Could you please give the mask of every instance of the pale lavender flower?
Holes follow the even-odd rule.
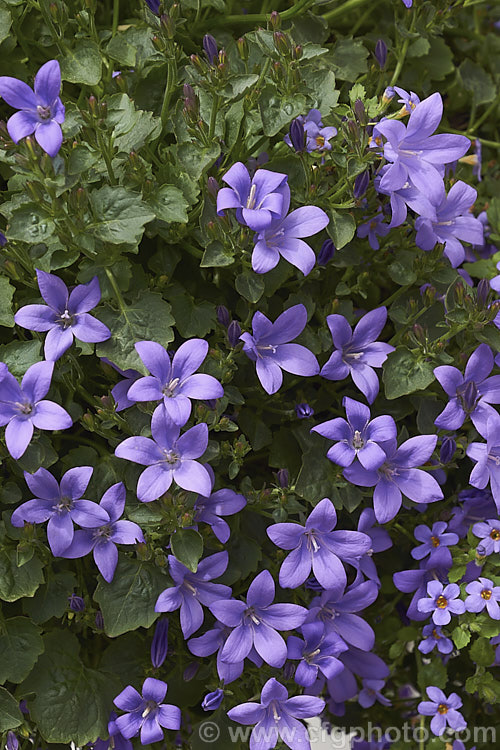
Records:
[[[385,680],[364,679],[362,682],[362,688],[359,694],[358,699],[359,704],[365,709],[371,707],[377,702],[385,706],[390,706],[392,705],[391,701],[384,696],[381,691],[385,686]]]
[[[475,523],[472,529],[474,535],[482,540],[477,548],[477,554],[484,556],[488,556],[493,553],[500,553],[500,520],[495,519],[491,519],[484,522]]]
[[[204,711],[213,711],[217,709],[221,704],[224,698],[224,691],[219,688],[214,691],[206,695],[202,701],[201,706]]]
[[[380,246],[378,239],[378,237],[384,237],[389,233],[391,226],[384,222],[384,216],[381,210],[372,219],[360,225],[357,230],[357,236],[360,238],[368,238],[370,246],[373,250],[379,250]]]
[[[303,637],[291,636],[287,640],[288,659],[295,660],[300,660],[295,672],[294,678],[298,685],[309,687],[315,683],[320,673],[328,679],[332,679],[344,670],[344,664],[337,658],[342,652],[347,651],[348,646],[338,634],[333,632],[326,633],[323,622],[302,624],[300,632]]]
[[[498,512],[500,512],[500,416],[496,413],[488,419],[485,430],[482,426],[478,430],[482,436],[486,439],[486,443],[473,442],[468,445],[466,453],[476,464],[471,473],[469,481],[472,486],[483,490],[489,483],[491,490]]]
[[[290,128],[290,134],[285,136],[284,140],[287,145],[294,148],[298,152],[305,149],[309,153],[316,151],[329,151],[332,147],[329,140],[337,134],[337,128],[330,126],[324,126],[322,122],[320,110],[315,109],[311,109],[305,117],[301,115],[294,119]],[[302,129],[304,144],[302,147],[300,130],[298,126]],[[295,122],[294,130],[291,129]]]
[[[211,493],[208,497],[198,495],[193,508],[194,512],[193,523],[206,523],[211,527],[215,535],[220,542],[224,544],[228,541],[230,534],[230,528],[226,521],[219,516],[228,516],[237,513],[245,507],[247,502],[244,496],[233,491],[234,490],[224,488]],[[206,467],[210,474],[212,474],[211,467]]]
[[[431,730],[436,736],[441,736],[444,732],[447,725],[452,729],[456,731],[465,729],[467,725],[462,715],[457,709],[462,706],[462,701],[456,693],[452,693],[447,697],[442,690],[433,686],[427,687],[427,695],[432,700],[419,702],[417,709],[421,715],[433,717],[430,724]]]
[[[235,208],[237,220],[255,231],[260,232],[269,227],[273,220],[282,216],[284,199],[284,187],[288,178],[287,175],[259,168],[251,181],[248,169],[239,161],[232,166],[224,176],[223,179],[230,187],[220,189],[217,196],[217,215],[224,215],[225,210]]]
[[[423,559],[425,556],[435,554],[438,549],[442,549],[457,544],[459,540],[458,534],[447,532],[447,523],[440,521],[433,524],[432,529],[425,525],[419,525],[415,528],[414,533],[415,538],[423,544],[414,548],[411,552],[412,557],[417,560]],[[451,553],[447,550],[450,557],[450,566],[451,564]]]
[[[128,712],[116,718],[116,724],[123,737],[129,739],[136,736],[140,733],[140,739],[142,746],[163,740],[164,736],[163,728],[179,730],[181,722],[181,710],[176,706],[163,703],[167,690],[167,683],[154,678],[149,677],[144,680],[141,696],[130,684],[114,699],[115,705],[122,710]]]
[[[480,576],[479,579],[470,583],[466,587],[466,591],[468,595],[465,601],[465,607],[468,612],[479,613],[486,609],[490,617],[495,620],[500,620],[500,609],[499,605],[500,597],[500,586],[495,586],[492,580]]]
[[[424,626],[422,633],[424,639],[419,643],[418,648],[422,653],[427,654],[431,653],[436,646],[440,654],[448,654],[452,652],[453,648],[453,643],[448,637],[444,636],[441,627],[433,624],[428,624]]]
[[[191,638],[187,644],[190,651],[194,654],[201,657],[210,656],[217,651],[216,663],[218,676],[226,685],[240,677],[244,668],[244,657],[240,662],[230,663],[222,659],[221,656],[224,645],[228,637],[231,632],[231,628],[224,625],[220,622],[216,621],[214,628],[195,638]],[[259,669],[263,663],[262,658],[258,655],[253,647],[246,658],[250,659]]]
[[[370,581],[350,585],[344,592],[344,585],[338,585],[333,589],[325,591],[311,602],[306,623],[319,621],[324,623],[326,632],[335,632],[349,644],[364,651],[372,650],[375,640],[375,635],[373,629],[363,618],[356,614],[372,604],[378,597],[379,588],[375,582]]]
[[[454,583],[449,584],[445,586],[437,580],[432,580],[427,585],[427,596],[419,600],[417,604],[418,610],[423,613],[428,614],[432,613],[432,619],[435,624],[440,626],[449,624],[452,614],[457,615],[462,614],[466,611],[464,602],[459,598],[460,594],[460,589],[458,585]]]

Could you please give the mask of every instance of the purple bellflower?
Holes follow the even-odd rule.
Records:
[[[380,184],[382,189],[391,191],[401,189],[408,180],[435,204],[440,203],[442,192],[442,173],[435,167],[452,162],[463,156],[470,146],[470,140],[464,136],[447,134],[432,135],[441,121],[443,110],[442,96],[437,92],[418,104],[411,113],[406,127],[400,120],[386,119],[377,124],[377,132],[382,134],[387,140],[384,147],[384,157],[392,166],[385,172]]]
[[[486,439],[486,443],[473,442],[468,445],[466,453],[476,464],[471,473],[469,481],[472,486],[483,490],[489,482],[493,498],[500,514],[500,415],[496,413],[488,419],[485,430],[482,426],[477,430]]]
[[[458,534],[447,532],[447,523],[440,521],[433,524],[432,529],[425,525],[419,525],[415,528],[414,533],[415,538],[422,543],[411,551],[412,557],[417,560],[421,560],[428,555],[432,556],[439,549],[444,550],[449,546],[457,544],[459,540]],[[449,556],[450,567],[452,562],[450,551],[446,550]]]
[[[278,630],[290,630],[302,624],[307,616],[307,610],[299,605],[284,603],[273,604],[275,593],[275,584],[269,571],[263,570],[250,584],[247,595],[247,601],[233,600],[215,601],[209,608],[219,621],[233,629],[226,641],[221,653],[222,660],[233,663],[242,661],[250,653],[252,646],[266,663],[275,667],[280,667],[284,664],[287,654],[287,647]]]
[[[367,535],[370,539],[370,549],[360,558],[355,558],[345,557],[343,562],[347,562],[354,567],[368,579],[378,582],[379,580],[376,567],[372,556],[376,553],[387,550],[393,545],[389,534],[385,529],[375,526],[376,521],[374,512],[372,508],[364,508],[360,515],[358,523],[358,531]]]
[[[430,216],[435,215],[435,208],[428,198],[408,181],[400,188],[396,190],[384,189],[381,185],[382,179],[390,168],[390,165],[384,165],[375,178],[374,183],[377,192],[390,196],[390,202],[392,214],[391,221],[388,228],[393,228],[399,226],[405,222],[407,218],[407,209],[408,207],[418,214],[424,214]]]
[[[432,619],[435,625],[441,626],[449,624],[452,614],[457,615],[462,614],[466,611],[464,602],[459,598],[460,594],[460,589],[458,585],[454,583],[449,584],[445,586],[437,580],[432,580],[427,585],[427,597],[419,600],[417,606],[420,612],[428,614],[432,613]]]
[[[129,399],[127,394],[130,387],[137,379],[143,377],[141,373],[136,370],[132,369],[123,370],[106,358],[101,358],[101,361],[110,366],[125,379],[119,382],[111,389],[111,393],[115,402],[115,411],[118,412],[135,405],[136,402]]]
[[[376,340],[384,327],[387,317],[387,311],[386,307],[380,307],[365,314],[358,322],[353,332],[345,317],[338,314],[327,316],[327,323],[331,333],[335,349],[329,359],[323,366],[320,373],[322,377],[331,380],[343,380],[350,373],[355,384],[365,396],[369,403],[373,402],[379,390],[379,384],[377,376],[372,368],[381,367],[390,352],[395,351],[393,346]]]
[[[288,698],[288,693],[285,687],[274,678],[270,678],[264,685],[261,695],[261,703],[250,702],[241,704],[229,710],[227,714],[230,719],[244,725],[255,725],[250,738],[249,750],[269,750],[275,747],[280,737],[290,749],[310,750],[311,746],[308,733],[306,728],[299,719],[316,717],[322,712],[325,706],[324,700],[316,697],[305,695]]]
[[[63,475],[60,484],[45,468],[39,468],[34,474],[24,473],[25,481],[35,497],[19,506],[12,514],[11,522],[14,527],[22,527],[24,522],[41,523],[48,520],[47,531],[48,542],[54,556],[61,556],[74,539],[74,522],[85,528],[96,528],[110,522],[107,510],[95,503],[82,498],[90,480],[93,470],[89,465],[70,469]]]
[[[305,136],[305,146],[297,149],[297,145],[301,145],[300,140],[296,138],[298,127],[293,132],[295,142],[292,142],[292,125],[290,128],[290,134],[284,137],[285,143],[297,151],[305,150],[309,153],[316,151],[329,151],[332,147],[329,142],[331,138],[337,135],[337,128],[329,126],[325,127],[322,122],[320,110],[315,109],[311,109],[305,117],[301,115],[296,118],[292,122],[300,125]]]
[[[254,238],[255,244],[252,256],[252,267],[255,272],[261,274],[271,270],[277,265],[281,256],[292,265],[298,268],[304,275],[308,275],[316,263],[316,257],[314,252],[308,244],[301,239],[316,234],[327,226],[329,222],[329,216],[321,209],[314,206],[304,206],[296,209],[287,215],[290,203],[290,188],[286,184],[283,189],[283,206],[281,216],[274,218],[271,224]]]
[[[138,542],[144,542],[144,538],[141,528],[134,522],[127,520],[119,520],[124,511],[126,494],[124,483],[120,482],[111,486],[103,495],[99,506],[107,512],[110,520],[96,528],[75,531],[71,544],[64,550],[63,557],[71,559],[83,557],[92,551],[95,562],[102,576],[109,584],[113,579],[118,560],[118,553],[117,544],[133,545]]]
[[[233,491],[225,488],[211,493],[208,497],[198,496],[194,505],[194,511],[193,524],[204,523],[209,525],[219,541],[224,544],[228,541],[230,534],[230,528],[226,521],[219,516],[227,516],[235,514],[241,510],[246,506],[247,502],[244,496]],[[211,467],[206,467],[210,475],[212,475]]]
[[[214,601],[227,600],[231,595],[231,590],[227,585],[211,583],[212,579],[220,577],[226,570],[228,562],[228,553],[224,551],[212,555],[200,561],[196,573],[190,571],[172,555],[168,556],[170,574],[175,584],[174,586],[166,589],[159,595],[155,607],[155,612],[171,612],[180,608],[180,621],[184,638],[188,638],[202,625],[204,618],[203,606],[210,606]]]
[[[349,467],[357,457],[363,467],[370,470],[378,468],[386,459],[386,455],[383,449],[379,444],[397,437],[397,429],[393,418],[387,415],[377,417],[370,421],[370,409],[365,405],[348,397],[344,397],[343,402],[347,417],[347,421],[341,418],[332,419],[318,425],[310,430],[336,442],[327,453],[327,457],[332,461],[343,467]]]
[[[36,363],[29,367],[22,379],[21,386],[5,366],[1,368],[0,377],[0,426],[6,425],[5,438],[8,451],[14,459],[19,459],[25,452],[32,439],[34,428],[45,430],[63,430],[71,427],[73,423],[69,414],[59,405],[44,398],[50,388],[54,365],[53,362],[42,361]]]
[[[362,682],[363,687],[359,694],[358,699],[359,704],[364,708],[368,708],[372,706],[377,702],[385,706],[390,706],[392,705],[391,701],[384,696],[380,691],[385,687],[385,680],[376,680],[364,679]]]
[[[402,104],[403,104],[406,111],[405,114],[410,114],[420,102],[420,97],[412,91],[408,92],[402,88],[394,86],[394,92],[400,97],[397,101]]]
[[[492,351],[487,344],[481,343],[469,358],[463,375],[457,368],[449,365],[440,366],[434,369],[434,375],[450,398],[449,402],[445,408],[435,420],[436,427],[453,431],[461,426],[469,415],[477,431],[485,431],[487,424],[488,418],[496,415],[496,411],[490,404],[500,404],[500,375],[488,377],[494,366],[494,359]]]
[[[407,616],[413,620],[423,620],[427,619],[427,615],[419,610],[417,606],[419,601],[425,597],[427,584],[430,581],[434,581],[439,580],[444,582],[448,580],[448,573],[450,568],[449,559],[445,549],[438,549],[434,555],[427,559],[422,560],[419,568],[415,570],[405,570],[396,572],[393,576],[394,585],[400,591],[406,593],[414,592],[413,596],[407,611]]]
[[[246,332],[239,337],[244,343],[243,350],[248,357],[256,363],[257,375],[263,388],[269,394],[275,394],[282,385],[283,377],[282,370],[296,375],[307,376],[313,376],[319,373],[319,365],[314,355],[305,347],[298,344],[288,343],[297,337],[303,330],[307,322],[307,311],[304,305],[298,304],[287,309],[272,323],[265,315],[258,311],[254,315],[252,319],[252,334]]]
[[[15,78],[4,76],[0,76],[0,96],[11,106],[20,111],[10,117],[7,123],[7,128],[10,136],[16,145],[21,139],[34,133],[36,141],[49,156],[54,157],[58,152],[61,146],[63,137],[60,125],[65,120],[65,109],[59,96],[61,87],[61,74],[58,60],[50,60],[41,67],[34,78],[34,91],[25,83]]]
[[[162,496],[170,487],[173,480],[180,487],[188,491],[197,492],[205,496],[210,496],[212,484],[210,476],[206,468],[195,460],[205,452],[208,444],[208,426],[204,423],[197,424],[180,436],[180,428],[168,420],[164,407],[160,405],[154,411],[151,423],[152,439],[144,437],[132,437],[126,439],[118,445],[115,451],[115,456],[147,466],[139,478],[137,489],[137,497],[143,502],[150,502]]]
[[[361,611],[370,605],[378,598],[378,586],[372,581],[366,581],[355,585],[351,585],[346,591],[341,587],[324,592],[312,601],[307,619],[307,623],[319,621],[324,623],[326,632],[335,632],[347,643],[364,651],[368,651],[373,647],[375,640],[374,631],[366,621],[356,613]]]
[[[468,612],[478,613],[486,609],[490,617],[495,620],[500,620],[500,609],[499,605],[500,597],[500,586],[495,586],[492,580],[482,577],[480,577],[477,581],[473,581],[466,586],[466,591],[468,595],[465,601],[465,607]]]
[[[115,705],[120,709],[127,712],[116,719],[116,725],[123,736],[127,739],[137,736],[140,731],[140,739],[142,746],[163,740],[164,736],[163,728],[179,731],[181,722],[181,710],[176,706],[163,703],[167,690],[167,684],[160,680],[149,677],[144,680],[141,696],[130,684],[114,699]]]
[[[488,490],[481,490],[473,488],[469,488],[458,493],[458,500],[464,504],[452,508],[452,517],[448,523],[448,529],[458,534],[460,538],[466,537],[472,524],[496,516],[496,507],[491,494]]]
[[[494,553],[500,553],[500,520],[491,519],[484,522],[477,522],[472,528],[473,534],[482,540],[478,546],[476,552],[482,556],[488,556]]]
[[[368,238],[370,246],[373,250],[379,250],[380,246],[378,237],[384,237],[389,233],[391,226],[384,222],[384,215],[380,210],[373,218],[359,226],[357,230],[357,236],[360,238]]]
[[[88,343],[102,342],[110,338],[111,332],[106,326],[88,313],[99,303],[101,296],[99,281],[96,276],[87,284],[78,285],[69,293],[67,286],[61,279],[54,275],[37,269],[37,278],[40,292],[47,305],[35,304],[22,307],[16,314],[14,319],[17,324],[32,331],[48,331],[44,347],[46,360],[57,361],[71,345],[74,337],[78,340]]]
[[[109,738],[105,740],[98,738],[95,743],[92,743],[91,750],[133,750],[133,746],[130,740],[123,737],[116,723],[117,714],[113,711],[111,711],[108,726],[108,730]]]
[[[279,576],[279,584],[284,588],[296,588],[305,582],[312,570],[322,588],[329,589],[339,586],[345,586],[347,581],[345,570],[341,560],[346,557],[359,558],[370,549],[370,538],[361,532],[333,530],[338,519],[332,501],[324,497],[309,514],[304,527],[297,523],[278,523],[267,528],[267,534],[276,546],[291,551],[281,565]]]
[[[236,208],[236,220],[257,232],[261,232],[271,225],[272,221],[281,217],[283,212],[284,194],[284,187],[288,178],[287,175],[259,168],[251,180],[247,167],[239,161],[232,166],[224,176],[223,179],[230,187],[221,188],[217,195],[217,215],[223,215],[226,209]]]
[[[184,342],[177,350],[172,360],[164,347],[153,341],[136,342],[135,347],[141,359],[152,375],[135,380],[128,390],[127,398],[132,401],[162,401],[167,415],[176,425],[183,426],[189,419],[191,412],[191,398],[214,400],[224,395],[223,387],[213,376],[196,372],[206,358],[208,351],[208,342],[196,338]]]
[[[415,220],[416,245],[425,251],[431,251],[437,243],[444,243],[444,255],[455,269],[465,260],[465,251],[461,239],[474,245],[484,245],[483,224],[469,212],[476,199],[478,191],[461,181],[457,181],[451,188],[447,196],[443,194],[440,201],[436,203],[434,210],[430,215],[422,215]]]
[[[195,638],[191,638],[187,645],[191,652],[197,656],[204,657],[211,655],[217,651],[217,657],[216,661],[218,676],[226,685],[240,677],[244,668],[244,658],[240,662],[230,663],[222,660],[221,655],[223,648],[231,629],[220,622],[216,622],[214,628]],[[262,665],[263,661],[253,647],[247,656],[259,669]]]
[[[422,653],[427,654],[431,653],[436,646],[439,653],[447,655],[453,651],[453,643],[449,638],[443,635],[441,627],[433,624],[428,624],[424,626],[422,633],[424,638],[419,644],[418,648]]]
[[[152,12],[153,14],[158,15],[159,15],[160,0],[145,0],[146,3],[149,8]]]
[[[417,709],[421,715],[433,717],[430,724],[431,731],[438,737],[443,734],[447,725],[453,730],[458,731],[466,728],[467,725],[462,715],[457,709],[462,706],[462,701],[456,693],[452,693],[447,697],[442,690],[433,686],[427,687],[427,695],[432,700],[419,702]]]
[[[333,632],[325,633],[324,623],[318,622],[303,624],[300,629],[303,638],[291,636],[287,640],[288,658],[292,660],[301,660],[296,669],[294,678],[298,685],[309,687],[315,683],[319,673],[323,675],[328,679],[332,679],[344,670],[344,664],[337,658],[339,654],[347,650],[348,646],[340,636]]]
[[[417,503],[428,503],[443,499],[443,493],[435,478],[420,469],[416,468],[429,460],[437,442],[437,435],[422,435],[407,440],[398,449],[396,440],[390,440],[384,446],[386,461],[377,470],[366,470],[359,461],[344,469],[344,475],[347,480],[358,486],[375,486],[373,501],[376,519],[380,523],[385,523],[393,519],[398,513],[402,503],[402,494]]]

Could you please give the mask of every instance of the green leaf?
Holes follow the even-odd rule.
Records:
[[[123,369],[136,369],[143,370],[143,366],[134,347],[135,342],[143,340],[156,341],[165,347],[173,340],[174,336],[171,326],[175,322],[171,315],[171,306],[162,299],[161,295],[151,292],[143,292],[135,302],[131,303],[122,311],[116,311],[104,307],[100,312],[100,318],[110,329],[112,334],[110,339],[97,345],[97,356],[106,357]]]
[[[356,229],[356,224],[353,216],[349,213],[340,213],[334,210],[329,211],[330,221],[327,227],[327,231],[334,243],[335,247],[339,250],[345,246],[353,239]]]
[[[474,331],[474,335],[477,340],[490,346],[496,351],[500,351],[500,330],[492,323],[485,326],[481,329],[477,331]]]
[[[113,145],[118,152],[127,153],[131,151],[137,151],[146,143],[158,137],[161,132],[161,121],[159,117],[154,116],[152,112],[136,109],[133,101],[125,94],[116,94],[109,98],[108,105],[107,124],[113,128]]]
[[[187,211],[189,205],[180,189],[174,186],[170,185],[162,185],[154,194],[152,199],[147,202],[154,211],[158,219],[166,222],[187,223],[188,219]]]
[[[96,671],[85,666],[79,658],[79,645],[77,637],[67,630],[55,630],[44,637],[45,651],[39,659],[36,666],[20,689],[25,692],[35,693],[36,697],[30,701],[30,717],[46,742],[66,744],[73,742],[79,747],[95,741],[97,737],[107,736],[107,726],[110,708],[113,700],[120,688],[120,684],[112,674]]]
[[[353,82],[362,74],[367,72],[367,63],[368,51],[360,41],[349,38],[344,38],[338,40],[334,46],[331,58],[336,77],[342,80]]]
[[[220,154],[220,146],[214,143],[209,146],[200,147],[200,145],[191,143],[184,143],[175,146],[174,155],[178,160],[182,166],[184,171],[194,180],[198,180],[201,176],[216,160]]]
[[[424,389],[434,380],[433,364],[425,360],[405,347],[399,347],[389,355],[383,367],[383,379],[385,386],[385,394],[387,399],[392,399]]]
[[[223,267],[228,266],[234,263],[234,258],[231,252],[224,247],[221,242],[215,240],[208,245],[205,250],[199,267]]]
[[[5,549],[0,551],[0,597],[3,601],[12,602],[24,597],[32,597],[39,586],[44,581],[42,566],[38,557],[34,557],[21,567],[17,567],[17,558],[15,550],[5,551]]]
[[[180,529],[170,536],[170,540],[172,551],[177,560],[187,567],[192,573],[196,572],[198,565],[203,553],[203,540],[200,534],[196,531],[192,529]]]
[[[494,100],[496,93],[496,86],[491,76],[479,65],[469,59],[465,59],[461,64],[458,69],[465,89],[470,92],[476,105],[485,104]]]
[[[268,85],[264,89],[259,100],[260,112],[262,119],[264,135],[273,136],[288,125],[296,117],[305,111],[306,105],[305,97],[301,94],[288,95],[282,96],[275,87]]]
[[[14,617],[5,621],[0,631],[0,652],[2,656],[0,663],[0,685],[7,681],[18,683],[22,682],[28,675],[35,664],[39,655],[44,651],[44,645],[40,633],[40,629],[26,617]]]
[[[10,729],[14,729],[22,724],[24,720],[17,701],[13,697],[5,688],[0,687],[0,732],[4,732]]]
[[[413,269],[413,263],[415,256],[411,251],[398,251],[396,258],[388,267],[388,272],[390,277],[393,281],[401,286],[411,284],[416,280],[417,276],[416,272]]]
[[[149,628],[159,616],[154,610],[158,596],[168,586],[168,580],[154,564],[121,557],[119,561],[115,575],[111,584],[101,580],[98,585],[94,594],[94,599],[100,606],[104,620],[104,630],[108,636],[115,637],[141,627]]]
[[[265,283],[262,277],[250,271],[246,271],[236,276],[235,287],[237,292],[248,301],[252,303],[258,302],[264,292],[265,287]]]
[[[461,627],[459,626],[454,628],[451,635],[454,643],[457,649],[461,649],[468,645],[471,639],[471,635],[467,627]]]
[[[125,243],[137,245],[142,237],[144,230],[144,225],[155,218],[155,214],[150,207],[143,203],[139,194],[118,186],[105,186],[90,193],[90,201],[93,211],[94,221],[89,223],[87,229],[102,241],[117,244]]]
[[[47,582],[38,588],[33,598],[23,601],[23,609],[26,614],[30,616],[33,621],[39,624],[44,623],[53,617],[61,618],[68,608],[68,598],[75,589],[77,581],[75,575],[71,572],[63,572],[51,575]]]
[[[13,213],[5,233],[8,240],[18,240],[32,244],[46,241],[55,232],[55,225],[48,212],[35,204],[28,203],[18,210]]]
[[[472,645],[469,651],[470,659],[480,666],[490,666],[493,662],[495,658],[495,651],[488,638],[484,637],[479,637]]]
[[[14,318],[12,310],[12,299],[15,291],[14,287],[10,284],[8,279],[4,277],[0,277],[0,326],[8,327],[10,328],[14,327]]]
[[[180,284],[174,284],[169,289],[167,293],[169,301],[171,305],[176,327],[183,338],[199,337],[203,337],[216,327],[216,315],[215,306],[208,301],[198,302],[190,295],[185,290]]]
[[[60,61],[62,79],[74,83],[80,83],[95,87],[101,80],[102,68],[102,61],[101,54],[97,45],[92,41],[84,39],[78,39],[73,49],[67,51],[66,55]]]
[[[0,43],[9,37],[10,28],[11,28],[12,19],[10,11],[2,4],[0,7]]]
[[[106,49],[107,55],[124,66],[134,67],[136,63],[136,48],[127,42],[125,35],[121,33],[117,33],[110,41]]]
[[[230,77],[222,89],[221,92],[226,100],[231,101],[242,96],[246,92],[253,87],[258,80],[259,76],[256,74],[238,74]]]
[[[434,658],[429,664],[422,665],[419,675],[419,686],[423,692],[426,687],[431,686],[435,686],[442,689],[445,688],[448,681],[447,670],[445,666],[438,658]]]

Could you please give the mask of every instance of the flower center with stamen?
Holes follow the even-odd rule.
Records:
[[[94,531],[94,536],[99,539],[109,539],[113,531],[111,525],[104,525]]]
[[[359,450],[363,448],[365,444],[360,431],[355,429],[353,439],[353,446],[355,450]]]
[[[492,591],[489,589],[483,589],[481,592],[481,596],[484,600],[488,601],[491,599],[492,595]]]
[[[176,465],[179,461],[180,457],[178,453],[174,450],[170,450],[164,449],[163,452],[164,458],[164,462],[168,464],[168,465],[172,467]]]
[[[249,195],[247,201],[246,208],[249,209],[254,209],[255,207],[256,191],[257,189],[255,184],[253,184],[250,189]]]
[[[304,653],[303,657],[305,661],[309,664],[313,661],[315,657],[321,653],[321,650],[318,648],[313,651],[314,652]]]
[[[16,405],[20,414],[27,415],[31,414],[33,411],[33,406],[30,402],[26,401],[22,403],[18,402]]]
[[[62,496],[59,501],[55,508],[58,513],[71,511],[73,507],[73,501],[70,497],[66,496]]]
[[[245,610],[244,615],[245,620],[249,620],[255,625],[260,625],[261,621],[255,611],[253,607],[250,607]]]
[[[190,592],[194,596],[197,594],[197,590],[195,586],[194,586],[188,581],[184,580],[184,585]]]
[[[273,354],[275,354],[278,348],[272,345],[259,345],[256,347],[258,353],[262,351],[263,352],[270,352]]]
[[[51,119],[51,111],[50,107],[46,106],[38,105],[37,108],[37,113],[40,119],[43,120],[47,120]]]
[[[443,609],[447,607],[448,605],[448,600],[442,595],[440,595],[436,600],[436,604],[438,608]]]
[[[435,536],[431,536],[431,542],[434,548],[440,546],[440,542],[439,537]]]
[[[272,711],[274,719],[275,722],[279,722],[281,718],[281,717],[277,710],[277,705],[274,701],[271,705],[272,705]]]
[[[437,640],[441,638],[442,636],[441,637],[435,628],[432,632],[432,636]]]
[[[325,137],[320,135],[318,135],[315,139],[317,147],[321,148],[322,147],[325,145]]]
[[[166,384],[162,390],[163,395],[167,397],[172,397],[174,394],[176,388],[179,383],[180,379],[178,378],[174,378],[167,384]]]
[[[75,321],[75,316],[68,311],[66,308],[63,313],[58,317],[57,321],[64,330],[74,325]]]
[[[500,539],[500,530],[497,529],[493,529],[490,534],[490,538],[494,540],[495,541],[499,541]]]
[[[158,705],[157,702],[151,700],[146,703],[146,704],[145,708],[142,714],[142,718],[146,718],[153,710],[157,709]]]
[[[439,704],[438,709],[438,713],[441,714],[446,714],[448,711],[448,706],[445,704]]]
[[[309,552],[312,548],[312,552],[315,553],[320,549],[320,546],[314,535],[314,530],[306,532],[306,545]]]

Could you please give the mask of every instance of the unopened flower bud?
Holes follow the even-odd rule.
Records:
[[[362,197],[366,192],[368,188],[370,181],[370,174],[368,170],[366,170],[357,176],[355,180],[353,192],[354,198],[358,199]]]
[[[346,124],[347,131],[349,135],[354,141],[358,141],[360,136],[359,125],[353,120],[348,120]]]
[[[314,410],[308,403],[304,402],[295,406],[295,410],[296,414],[299,419],[303,419],[308,418],[314,415]]]
[[[206,68],[204,64],[198,55],[194,54],[190,55],[190,60],[193,65],[200,74],[205,74]]]
[[[336,250],[334,243],[331,239],[326,239],[323,243],[319,252],[317,260],[317,264],[321,266],[325,266],[333,257]]]
[[[103,630],[104,628],[104,619],[101,611],[99,610],[98,610],[95,616],[95,624],[98,629]]]
[[[280,14],[276,11],[272,11],[270,15],[269,22],[270,29],[273,31],[277,31],[280,29],[281,25],[281,19]]]
[[[279,31],[274,31],[273,38],[275,47],[280,54],[285,56],[289,56],[290,50],[289,43],[287,37],[283,32]]]
[[[217,197],[219,190],[219,185],[216,179],[212,176],[210,176],[207,181],[207,192],[215,201]]]
[[[228,340],[231,347],[234,348],[239,344],[239,338],[241,334],[241,326],[237,321],[233,320],[229,325],[227,330]]]
[[[477,305],[479,309],[483,309],[487,307],[488,299],[490,292],[490,287],[489,280],[483,278],[479,282],[477,288]]]
[[[384,91],[382,99],[385,104],[389,103],[395,95],[395,91],[393,87],[387,87]]]
[[[276,473],[276,477],[281,488],[285,488],[288,487],[289,483],[289,473],[287,469],[281,469]]]
[[[426,337],[425,332],[423,328],[420,324],[416,323],[415,323],[412,328],[413,334],[414,335],[417,342],[423,345],[426,341]]]
[[[206,34],[203,39],[203,47],[209,63],[210,65],[214,66],[217,64],[218,54],[218,48],[217,43],[214,37],[210,34]]]
[[[18,750],[19,746],[19,743],[17,737],[13,731],[9,730],[7,734],[6,743],[6,749],[9,750]]]
[[[184,102],[184,106],[190,116],[196,119],[198,117],[199,109],[198,100],[194,90],[192,86],[188,84],[184,84],[183,88]]]
[[[227,307],[223,305],[219,305],[216,309],[216,315],[218,322],[222,325],[227,328],[230,323],[230,315]]]
[[[290,124],[289,133],[290,140],[294,149],[297,153],[301,153],[305,150],[306,142],[306,138],[305,131],[303,123],[299,118],[295,118]]]
[[[168,618],[160,618],[156,625],[155,631],[151,645],[151,660],[152,664],[155,668],[159,668],[164,662],[168,652]]]
[[[202,701],[201,706],[204,711],[213,711],[217,709],[221,704],[223,700],[224,696],[224,691],[219,688],[218,689],[206,695]]]
[[[440,452],[440,462],[445,465],[451,461],[456,450],[456,443],[454,439],[448,436],[443,438],[441,445]]]
[[[165,48],[165,45],[163,39],[159,36],[155,34],[156,35],[153,35],[151,40],[155,49],[161,52],[163,52]]]
[[[387,46],[383,39],[379,39],[376,43],[375,50],[374,54],[377,61],[381,70],[383,70],[385,66],[387,59]]]
[[[222,50],[219,50],[218,58],[218,62],[217,66],[219,71],[224,72],[227,67],[228,61],[226,52],[224,49],[220,49]]]
[[[200,665],[195,662],[193,662],[188,665],[184,671],[183,676],[183,680],[187,682],[193,679],[198,671]]]
[[[161,15],[160,20],[161,26],[164,31],[165,35],[169,40],[173,39],[175,35],[176,27],[175,23],[172,18],[167,14],[165,13]]]
[[[80,612],[84,611],[85,607],[85,603],[83,598],[73,593],[68,597],[69,607],[73,612]]]
[[[357,119],[360,124],[365,125],[367,124],[366,112],[364,104],[362,100],[358,98],[355,102],[353,108]]]
[[[236,42],[238,50],[240,56],[243,61],[247,61],[249,56],[249,51],[248,44],[245,37],[240,37]]]
[[[297,60],[301,59],[303,53],[303,49],[302,45],[299,44],[292,47],[292,58],[293,60]]]

